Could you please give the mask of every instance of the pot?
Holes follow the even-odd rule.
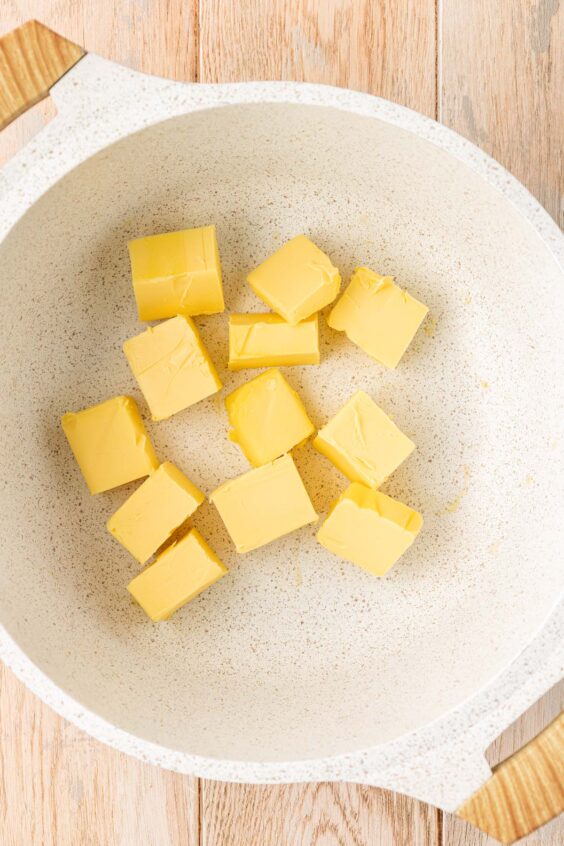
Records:
[[[519,182],[471,143],[420,114],[366,94],[318,85],[264,82],[227,85],[186,84],[151,78],[88,54],[50,89],[59,114],[1,173],[0,264],[2,271],[2,531],[4,551],[0,565],[0,655],[45,703],[98,739],[155,765],[212,779],[262,783],[344,780],[389,787],[453,812],[490,779],[485,747],[562,676],[562,451],[564,247],[558,227]],[[314,542],[314,528],[242,557],[235,554],[212,506],[203,506],[194,522],[230,569],[230,575],[165,624],[150,624],[124,589],[139,567],[105,532],[105,522],[134,486],[90,497],[59,426],[60,415],[129,392],[149,416],[121,352],[122,341],[141,330],[132,297],[126,243],[132,237],[216,222],[229,311],[246,311],[259,305],[244,282],[245,274],[284,240],[304,230],[327,251],[346,277],[358,263],[392,275],[430,308],[431,318],[396,371],[385,371],[325,326],[322,366],[287,371],[319,426],[358,388],[369,392],[419,447],[384,489],[423,512],[426,525],[417,542],[386,579],[379,580],[336,559]],[[206,493],[247,467],[226,436],[226,418],[212,399],[163,423],[146,423],[160,458],[177,462]],[[323,458],[305,450],[296,458],[318,511],[323,512],[344,483]],[[249,378],[226,370],[226,317],[196,319],[228,390]],[[561,743],[561,726],[554,725],[544,740]],[[546,775],[533,754],[538,779]],[[547,818],[546,808],[528,826]]]

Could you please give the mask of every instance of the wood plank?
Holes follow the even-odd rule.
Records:
[[[5,668],[0,666],[0,842],[5,846],[112,846],[199,846],[199,780],[158,769],[104,746],[56,715],[32,694]]]
[[[200,80],[207,83],[257,79],[278,79],[315,82],[345,86],[386,97],[434,116],[436,108],[435,45],[435,0],[386,0],[376,3],[366,0],[328,0],[322,4],[309,0],[242,0],[228,4],[225,0],[200,0]],[[269,788],[257,786],[225,785],[204,781],[201,786],[203,846],[311,846],[360,846],[364,844],[387,846],[427,846],[438,842],[438,812],[412,800],[372,788],[353,785],[293,785]]]
[[[504,760],[524,746],[557,717],[564,707],[564,681],[554,688],[501,735],[487,751],[486,756],[490,764],[494,766]],[[497,846],[498,842],[467,823],[452,815],[443,814],[443,846]],[[564,820],[560,818],[549,823],[533,834],[520,840],[520,846],[560,846],[564,841]]]
[[[562,197],[564,173],[563,151],[564,77],[564,4],[556,0],[515,0],[491,3],[486,0],[438,0],[442,5],[442,47],[439,59],[440,102],[439,119],[472,140],[498,160],[523,182],[557,220],[564,224]]]
[[[61,35],[78,44],[85,49],[137,70],[180,80],[194,81],[197,67],[197,18],[198,0],[155,0],[149,3],[127,0],[112,2],[77,3],[69,0],[0,0],[0,35],[10,31],[30,19],[37,19]]]
[[[293,78],[347,85],[384,96],[435,115],[434,3],[387,0],[373,4],[368,0],[327,0],[318,19],[320,5],[312,0],[238,0],[202,0],[202,80],[207,81],[250,78]],[[172,776],[173,786],[162,787],[160,771],[149,767],[146,775],[127,768],[118,753],[100,746],[55,716],[4,670],[1,682],[0,771],[0,842],[8,846],[66,844],[64,840],[49,840],[48,831],[67,832],[80,820],[109,836],[95,843],[143,846],[194,842],[194,791],[188,791],[184,777]],[[541,0],[534,9],[524,0],[505,5],[445,0],[442,61],[438,65],[448,89],[439,104],[449,123],[501,159],[506,145],[516,144],[505,162],[522,179],[512,160],[549,196],[544,202],[555,213],[559,191],[557,156],[550,162],[553,140],[558,131],[554,117],[563,111],[554,82],[562,78],[561,58],[554,54],[555,36],[562,33],[562,10],[552,16],[558,0]],[[207,810],[204,830],[217,839],[231,812],[246,832],[262,816],[282,817],[281,798],[288,808],[278,846],[287,846],[285,832],[316,831],[317,844],[356,843],[350,836],[352,822],[333,828],[330,819],[362,819],[359,837],[371,837],[370,843],[435,843],[436,815],[410,801],[365,787],[313,785],[278,788],[221,786],[205,781],[201,799]],[[196,5],[178,0],[78,4],[70,0],[0,0],[0,32],[6,32],[33,16],[90,50],[146,71],[181,79],[194,79],[198,55]],[[500,46],[487,23],[508,14],[526,23],[529,14],[534,21],[536,60],[515,50],[527,39]],[[0,160],[19,147],[48,118],[49,100],[0,135]],[[142,813],[148,794],[166,798],[168,831],[151,803],[145,839],[133,839],[135,820],[124,815],[123,803]],[[446,817],[444,842],[451,846],[491,846],[468,828],[452,828]],[[564,842],[564,828],[555,824],[551,840],[529,838],[524,843],[551,846]],[[499,89],[521,94],[507,116]],[[522,140],[534,135],[542,147],[520,153]],[[521,54],[515,85],[507,59]],[[485,100],[494,111],[494,120],[486,121],[480,111]],[[246,844],[266,845],[239,832],[233,836]],[[499,75],[498,49],[510,71]],[[548,18],[552,34],[550,49],[544,54]],[[519,746],[507,732],[500,745]],[[447,30],[454,22],[458,28],[458,43]],[[530,115],[535,114],[539,125],[530,129]],[[541,723],[533,717],[537,733],[553,712]],[[320,821],[308,830],[308,807],[310,819]],[[81,779],[83,799],[74,787]],[[69,842],[91,844],[77,836]],[[159,825],[150,825],[156,813]],[[463,73],[458,92],[459,67]]]
[[[202,0],[200,7],[200,79],[205,82],[263,79],[306,81],[344,86],[382,96],[435,117],[436,103],[435,48],[435,0],[419,0],[415,3],[408,0],[326,0],[322,3],[311,0],[244,0],[229,3],[224,0]]]
[[[257,785],[227,785],[202,780],[202,846],[306,846],[414,846],[425,846],[438,843],[439,829],[438,813],[430,807],[390,792],[360,785],[327,783],[268,787]]]
[[[3,846],[131,846],[199,846],[199,780],[182,776],[143,764],[96,742],[44,707],[8,670],[0,667],[0,841]],[[78,4],[70,0],[18,0],[0,0],[0,35],[35,17],[85,48],[146,72],[187,80],[195,79],[197,49],[196,0],[156,0],[152,3],[120,2]],[[47,98],[0,134],[0,164],[15,153],[56,114],[52,101]]]
[[[437,0],[440,34],[438,59],[439,119],[468,138],[497,159],[525,184],[562,225],[562,115],[564,111],[564,50],[564,5],[557,0],[539,0],[536,4],[523,0],[493,4],[485,0]],[[488,753],[492,765],[508,757],[547,725],[563,707],[564,686],[555,689],[504,733]],[[494,846],[495,841],[454,817],[445,814],[443,824],[443,846]],[[520,842],[525,846],[555,846],[564,842],[564,821],[557,820]]]

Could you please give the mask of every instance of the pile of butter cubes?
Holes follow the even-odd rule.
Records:
[[[318,312],[338,298],[341,282],[339,271],[316,245],[302,234],[290,240],[248,275],[247,280],[256,295],[272,309],[272,313],[232,314],[229,318],[229,369],[269,368],[225,397],[232,441],[236,442],[254,469],[227,481],[208,497],[217,509],[239,554],[251,551],[319,519],[290,452],[316,433],[302,401],[277,367],[319,364]],[[194,527],[172,542],[171,538],[206,498],[174,464],[158,461],[134,399],[120,395],[92,407],[62,416],[62,427],[91,493],[96,494],[144,477],[148,477],[110,518],[107,529],[143,565],[150,563],[127,588],[153,621],[163,621],[229,571]],[[223,387],[191,316],[224,312],[221,266],[215,227],[210,226],[136,239],[129,243],[134,292],[141,321],[162,321],[124,343],[124,352],[154,419],[161,421],[219,391]],[[380,577],[385,574],[416,538],[423,522],[420,514],[377,489],[416,447],[366,393],[359,390],[315,436],[312,444],[352,482],[330,509],[316,536],[326,549]],[[393,279],[360,266],[327,317],[328,326],[343,332],[372,358],[391,369],[397,365],[427,313],[427,308],[395,284]],[[283,421],[283,425],[269,425],[269,421]]]

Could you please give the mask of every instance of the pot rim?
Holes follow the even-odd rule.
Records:
[[[136,73],[89,54],[56,85],[52,92],[60,115],[4,168],[0,176],[0,241],[42,194],[77,165],[114,142],[144,128],[187,113],[228,106],[267,102],[326,106],[374,118],[410,132],[454,156],[500,192],[530,224],[558,263],[564,270],[564,238],[556,223],[521,183],[491,157],[453,131],[412,110],[371,95],[330,86],[280,82],[255,82],[209,85],[177,83]],[[275,783],[317,780],[348,780],[376,784],[413,795],[450,810],[484,781],[489,772],[482,754],[489,742],[560,678],[562,671],[560,649],[564,619],[564,605],[558,603],[523,652],[481,690],[431,723],[377,747],[316,759],[280,762],[229,761],[180,752],[133,735],[113,725],[80,704],[59,687],[30,660],[0,623],[0,657],[35,694],[62,716],[97,739],[145,761],[183,773],[228,781]],[[66,147],[66,155],[55,160],[50,168],[41,167],[44,155],[54,140]],[[446,764],[437,751],[442,748],[456,762],[457,788],[447,785]],[[436,785],[425,769],[433,760],[438,771]],[[139,96],[143,96],[143,110],[139,109]]]

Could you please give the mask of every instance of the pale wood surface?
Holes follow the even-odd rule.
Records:
[[[3,846],[199,846],[199,785],[197,780],[148,766],[98,743],[62,719],[40,702],[5,668],[0,671],[0,841]]]
[[[561,209],[562,73],[564,7],[556,0],[512,0],[493,4],[486,0],[323,0],[177,0],[78,2],[74,0],[0,0],[0,35],[34,17],[83,47],[148,72],[183,80],[220,81],[256,78],[300,79],[348,86],[393,99],[443,120],[496,156],[532,189],[556,218]],[[405,846],[493,846],[494,841],[461,821],[417,802],[372,788],[347,785],[298,785],[273,788],[216,784],[163,772],[103,747],[54,715],[5,670],[0,670],[0,843],[4,846],[205,846]],[[505,757],[542,729],[562,707],[563,686],[553,691],[498,740],[488,755],[492,764]],[[46,99],[0,135],[0,162],[4,161],[53,115],[52,103]],[[560,846],[564,841],[564,825],[557,820],[521,842],[527,846]]]
[[[322,3],[312,0],[240,0],[236,2],[221,0],[204,0],[200,5],[200,80],[207,82],[231,81],[254,79],[288,79],[344,86],[380,95],[416,109],[434,117],[436,108],[435,57],[436,51],[435,0],[382,0],[376,3],[371,0],[332,0]]]
[[[506,0],[499,2],[484,0],[445,0],[442,15],[442,46],[439,74],[442,91],[439,119],[471,139],[498,160],[523,182],[560,223],[564,225],[562,197],[563,185],[564,115],[564,4],[558,0]]]
[[[348,784],[329,784],[287,785],[278,787],[227,785],[203,780],[202,785],[202,843],[206,846],[327,846],[426,846],[439,843],[439,814],[435,809],[398,795],[368,787]]]

